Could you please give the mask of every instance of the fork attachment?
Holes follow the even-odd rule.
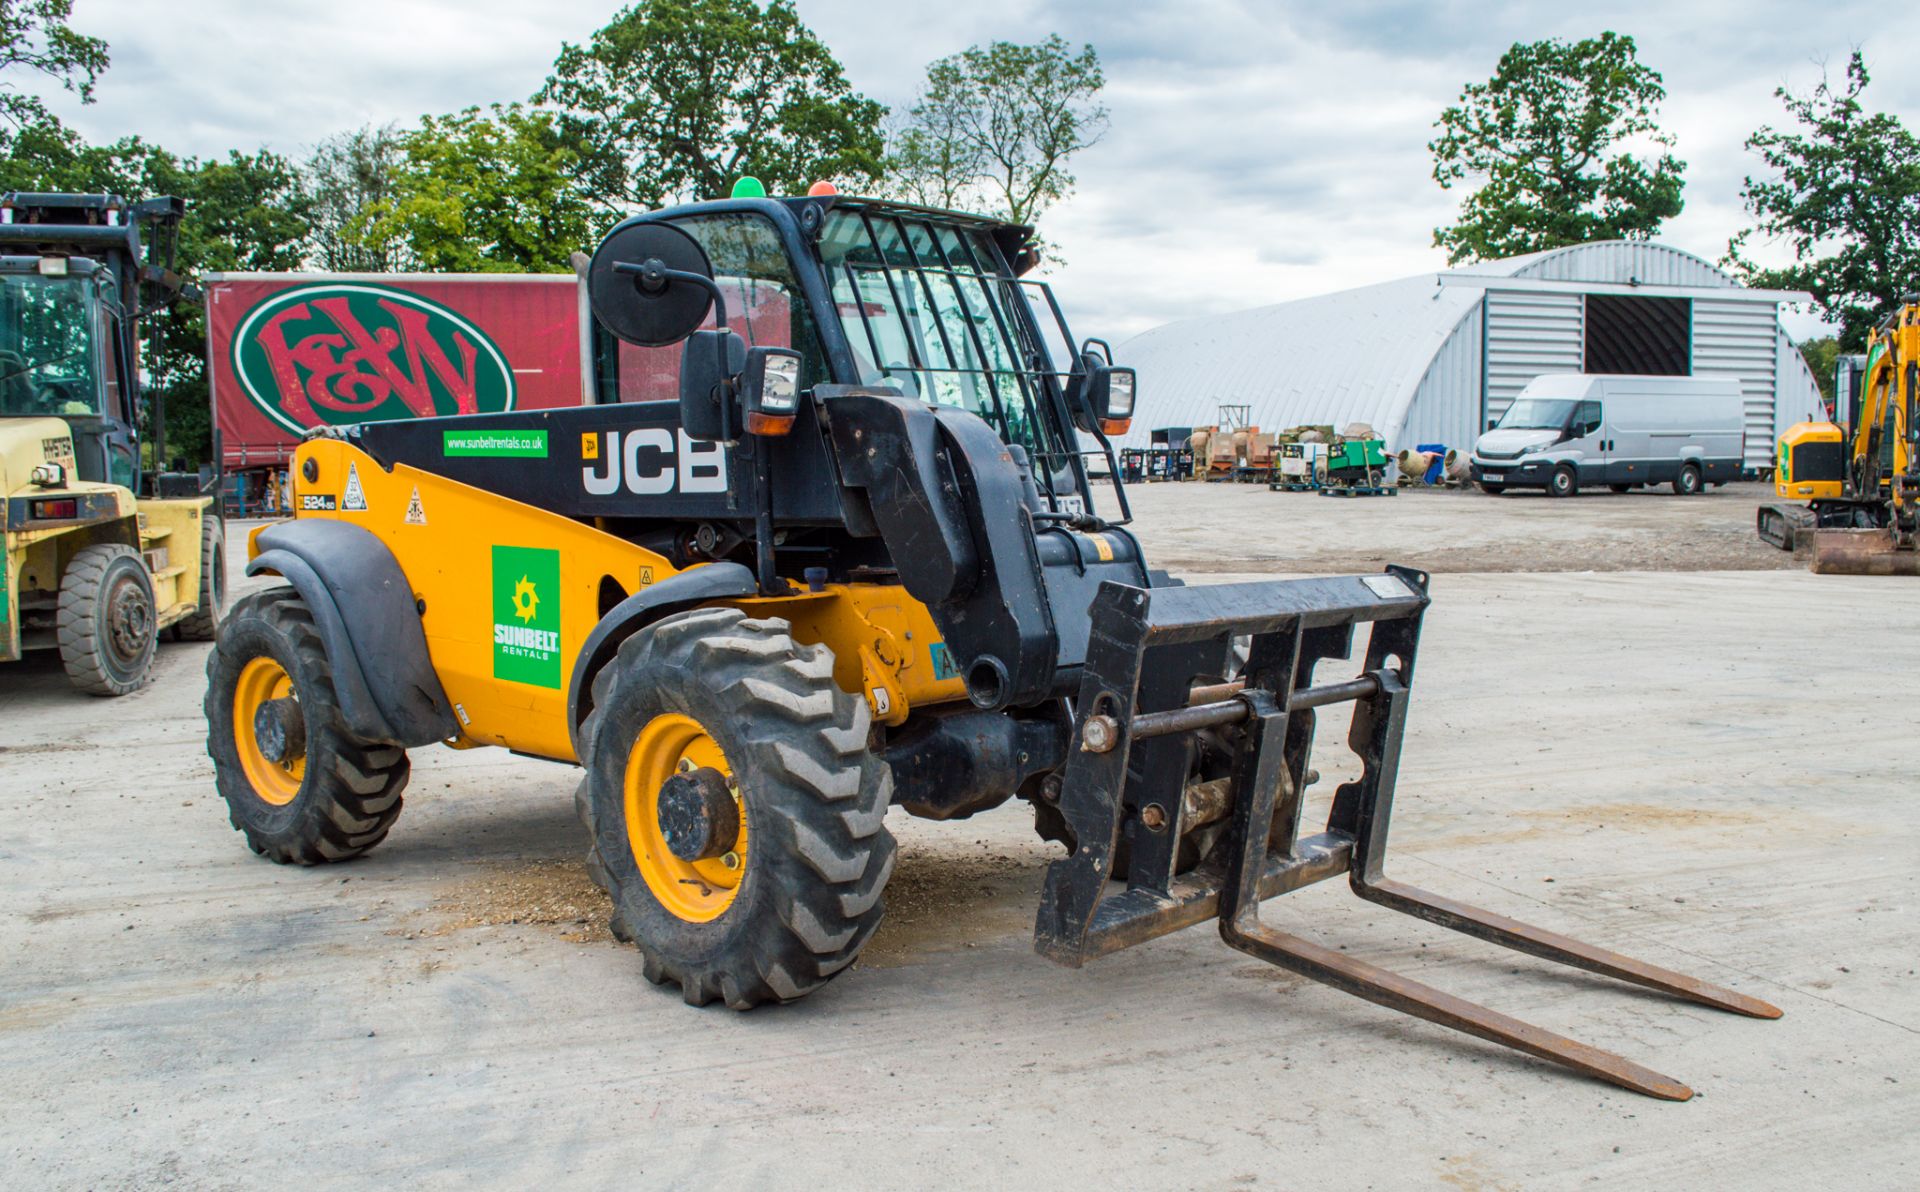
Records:
[[[1369,901],[1516,950],[1747,1016],[1777,1019],[1781,1011],[1765,1002],[1386,878],[1384,859],[1407,705],[1429,582],[1425,573],[1391,566],[1383,574],[1247,584],[1140,589],[1109,582],[1095,596],[1072,747],[1058,795],[1058,809],[1075,843],[1072,855],[1049,866],[1036,925],[1036,950],[1069,967],[1213,917],[1230,947],[1383,1006],[1513,1048],[1652,1097],[1686,1101],[1693,1093],[1685,1084],[1624,1059],[1262,924],[1261,900],[1345,873],[1354,892]],[[1317,708],[1354,702],[1349,744],[1363,765],[1359,779],[1338,786],[1324,831],[1299,835]],[[1350,658],[1355,625],[1370,625],[1364,661],[1356,678],[1315,686],[1314,670],[1323,660]],[[1177,875],[1182,836],[1215,836],[1199,866]],[[1227,675],[1231,639],[1252,639],[1242,675]],[[1111,872],[1122,837],[1129,845],[1128,873]],[[1226,774],[1209,779],[1205,768],[1224,757]]]

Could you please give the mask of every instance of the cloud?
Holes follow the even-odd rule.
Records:
[[[1168,320],[1240,309],[1441,268],[1431,229],[1452,217],[1458,198],[1430,180],[1432,122],[1466,82],[1485,79],[1512,41],[1614,30],[1636,36],[1642,60],[1663,73],[1669,95],[1661,114],[1687,167],[1686,209],[1661,239],[1714,260],[1745,221],[1739,182],[1758,166],[1742,143],[1759,124],[1782,120],[1775,87],[1811,88],[1825,60],[1837,73],[1856,44],[1879,70],[1868,99],[1920,128],[1920,76],[1902,68],[1908,48],[1920,42],[1920,12],[1848,0],[1812,5],[1774,0],[1624,3],[1604,7],[1432,0],[1283,3],[1212,0],[976,0],[897,0],[879,20],[870,0],[800,0],[801,17],[835,49],[855,87],[891,105],[909,102],[928,61],[993,38],[1032,42],[1051,32],[1097,45],[1106,68],[1111,129],[1073,164],[1079,190],[1042,221],[1069,264],[1052,278],[1079,332],[1120,338]],[[110,38],[114,61],[91,108],[56,96],[56,107],[96,140],[132,133],[201,156],[263,145],[296,155],[333,131],[527,96],[542,82],[562,40],[581,41],[612,14],[615,0],[336,0],[332,3],[205,0],[174,6],[146,0],[76,0],[75,25]]]

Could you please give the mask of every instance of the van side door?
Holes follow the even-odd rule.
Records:
[[[1608,461],[1605,448],[1603,406],[1601,401],[1592,399],[1578,401],[1569,419],[1567,448],[1580,453],[1577,468],[1579,480],[1582,485],[1597,484],[1607,481]]]

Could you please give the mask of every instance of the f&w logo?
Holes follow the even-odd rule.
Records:
[[[682,428],[650,427],[627,431],[589,432],[581,434],[582,481],[586,492],[601,497],[624,490],[635,495],[726,492],[729,487],[727,445],[690,438]]]

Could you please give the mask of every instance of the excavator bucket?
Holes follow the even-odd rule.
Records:
[[[1069,967],[1210,918],[1235,949],[1378,1004],[1512,1048],[1649,1096],[1683,1101],[1693,1094],[1685,1084],[1637,1064],[1262,924],[1261,900],[1343,874],[1361,898],[1492,943],[1745,1016],[1776,1019],[1781,1012],[1765,1002],[1388,879],[1385,864],[1397,769],[1429,580],[1422,572],[1392,566],[1384,574],[1235,585],[1142,589],[1103,583],[1092,608],[1092,632],[1076,712],[1076,736],[1056,802],[1076,845],[1070,856],[1049,866],[1036,927],[1037,951]],[[1349,745],[1361,762],[1360,777],[1337,787],[1324,830],[1302,837],[1300,831],[1317,708],[1354,703]],[[1175,874],[1183,832],[1209,820],[1224,825],[1199,867]],[[1203,733],[1209,747],[1231,749],[1231,772],[1223,779],[1193,781],[1193,757]],[[1363,662],[1355,678],[1317,682],[1319,664],[1350,657],[1357,627],[1369,630]],[[1251,638],[1241,677],[1223,679],[1229,642]],[[1112,872],[1122,838],[1128,845],[1126,874]]]
[[[1821,530],[1814,533],[1812,570],[1815,574],[1890,576],[1920,576],[1920,551],[1899,548],[1892,528],[1877,529],[1843,529]]]

